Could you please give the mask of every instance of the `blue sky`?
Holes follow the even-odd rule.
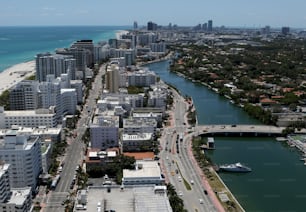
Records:
[[[193,26],[211,19],[213,20],[215,26],[236,26],[261,27],[268,25],[275,27],[287,26],[294,27],[306,28],[306,0],[212,0],[107,0],[70,0],[55,0],[49,1],[27,0],[3,0],[0,4],[0,26],[25,25],[132,25],[133,21],[137,21],[139,25],[144,25],[150,20],[161,25],[166,25],[171,22],[172,24]]]

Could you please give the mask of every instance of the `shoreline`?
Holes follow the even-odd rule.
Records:
[[[121,34],[122,35],[124,35],[130,32],[126,30],[117,30],[115,33],[115,35],[116,39],[120,39]]]
[[[14,86],[18,83],[26,78],[35,74],[35,60],[30,60],[30,61],[19,63],[8,68],[3,70],[0,74],[0,95],[6,90],[8,90]]]

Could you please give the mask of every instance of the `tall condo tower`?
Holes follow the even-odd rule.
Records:
[[[208,22],[208,29],[206,29],[210,32],[214,31],[213,30],[213,22],[214,21],[210,20]]]

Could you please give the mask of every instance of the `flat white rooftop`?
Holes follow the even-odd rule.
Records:
[[[124,179],[135,178],[160,178],[161,176],[161,171],[159,166],[157,162],[155,161],[137,161],[136,164],[138,165],[138,169],[131,170],[127,169],[124,169],[123,172],[123,177]]]
[[[85,211],[90,211],[90,212],[98,210],[98,204],[99,202],[100,211],[111,210],[121,212],[168,212],[172,212],[168,198],[166,193],[154,193],[154,186],[144,186],[140,187],[127,187],[122,190],[118,187],[116,188],[112,187],[109,193],[106,188],[100,187],[89,187],[87,195],[87,207]]]
[[[31,188],[29,187],[25,188],[13,189],[11,189],[12,193],[10,200],[6,203],[9,204],[23,205],[25,201],[28,197],[30,194],[31,196]]]

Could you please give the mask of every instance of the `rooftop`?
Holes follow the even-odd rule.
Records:
[[[149,159],[153,160],[154,158],[154,152],[126,152],[122,153],[126,156],[133,157],[136,159],[134,160],[140,160]]]
[[[151,212],[172,212],[166,193],[155,193],[154,186],[149,186],[145,187],[126,187],[122,190],[118,187],[112,187],[109,193],[106,187],[89,187],[87,195],[87,209],[84,211],[97,211],[100,206],[101,211],[106,211],[112,210],[116,211],[133,212],[144,212],[142,211]]]
[[[11,197],[9,201],[9,202],[6,203],[9,204],[23,205],[25,201],[28,197],[29,196],[31,195],[31,188],[29,187],[25,188],[21,188],[15,189],[11,189],[12,193]]]
[[[132,134],[134,135],[126,134],[122,134],[122,139],[123,143],[125,141],[143,141],[150,140],[152,137],[152,133],[140,133],[136,134]]]
[[[128,178],[148,178],[161,177],[161,171],[159,166],[157,162],[155,161],[137,161],[136,163],[138,168],[133,170],[125,169],[123,171],[123,178],[127,179]]]

